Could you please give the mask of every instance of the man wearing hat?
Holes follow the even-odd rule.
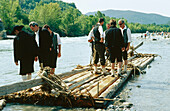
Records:
[[[21,26],[16,25],[18,26],[14,26],[12,33],[16,35],[16,38],[14,40],[14,61],[16,65],[18,65],[18,61],[20,61],[20,75],[22,75],[22,77],[23,81],[31,79],[31,73],[34,72],[34,66],[33,68],[34,62],[34,58],[36,61],[36,42],[33,37],[29,34],[23,31],[22,32],[22,28],[25,26],[19,25]]]
[[[53,42],[49,32],[47,29],[43,29],[40,27],[39,27],[37,23],[33,21],[34,22],[30,22],[29,25],[31,29],[35,34],[34,35],[38,48],[37,50],[38,52],[38,56],[41,68],[42,67],[50,66],[50,59],[51,61],[50,57],[50,53],[52,49],[53,46],[52,45]]]

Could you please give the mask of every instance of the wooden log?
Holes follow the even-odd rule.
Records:
[[[57,74],[60,78],[64,79],[69,78],[69,77],[74,75],[75,74],[85,71],[90,69],[90,67],[84,67],[84,69],[79,69],[72,71],[63,73]]]
[[[153,55],[152,57],[148,57],[150,58],[148,59],[143,63],[139,66],[138,67],[142,70],[146,68],[148,64],[150,64],[154,59]]]
[[[141,63],[147,59],[147,57],[142,58],[144,57],[140,58],[142,57],[138,58],[134,60],[131,62],[133,65],[134,66],[140,66],[138,65],[143,64]]]
[[[120,78],[115,82],[107,88],[108,89],[104,91],[99,97],[100,98],[111,98],[119,88],[120,88],[130,75],[132,70],[131,70],[126,73],[128,74],[124,74],[124,78],[121,78],[120,80]],[[154,60],[154,57],[151,57],[145,61],[142,65],[141,67],[140,65],[140,69],[143,69]],[[96,101],[96,104],[99,106],[97,107],[102,107],[107,104],[108,101]]]
[[[4,86],[1,86],[0,89],[0,96],[6,95],[9,94],[23,90],[34,87],[35,86],[37,86],[43,84],[43,80],[41,79],[35,79],[37,80],[32,80],[21,82],[16,83]]]
[[[95,75],[94,73],[94,75],[89,78],[89,79],[78,85],[73,88],[70,87],[69,89],[72,91],[79,87],[83,86],[83,85],[88,83],[94,80],[95,79],[96,79],[102,75]]]
[[[6,105],[5,101],[6,103],[6,101],[7,100],[3,99],[1,100],[0,101],[0,110],[2,110]]]
[[[74,87],[76,84],[76,83],[87,80],[88,79],[92,76],[92,74],[88,72],[87,72],[83,74],[85,75],[84,76],[80,77],[75,80],[71,81],[69,85],[71,88],[71,86]],[[74,85],[74,86],[73,86],[71,85]]]
[[[91,85],[85,88],[86,89],[81,90],[81,93],[87,93],[88,90],[89,92],[92,88],[96,87],[98,82],[100,83],[108,78],[108,76],[105,76],[100,79],[97,79],[89,84]]]
[[[129,76],[131,72],[131,70],[126,73],[128,74],[124,74],[124,77],[122,78],[117,79],[114,83],[107,88],[99,97],[100,98],[111,98],[115,93],[123,84],[127,79]],[[106,105],[108,101],[96,101],[98,105],[102,106]]]
[[[128,57],[128,61],[130,61],[137,57],[137,55],[135,55],[129,58]]]
[[[84,93],[88,91],[85,89],[90,89],[95,86],[98,81],[101,82],[98,80],[104,79],[106,79],[102,77],[104,76],[98,75],[99,76],[93,75],[93,77],[84,83],[78,86],[73,88],[72,91],[73,94],[78,93],[76,92],[81,91],[81,93]]]
[[[73,83],[70,82],[73,82],[77,79],[87,74],[89,72],[85,71],[87,72],[82,72],[74,75],[66,79],[63,79],[64,82],[67,83],[68,86]]]
[[[143,42],[140,43],[136,46],[135,46],[133,50],[131,49],[127,52],[130,53],[131,53],[138,48],[143,45]]]
[[[117,80],[117,77],[111,77],[110,75],[106,78],[108,79],[106,79],[100,83],[99,82],[99,86],[100,87],[96,86],[89,91],[92,96],[92,97],[97,98],[98,96],[99,95],[104,91],[112,84]],[[99,87],[99,92],[97,92],[97,91]]]
[[[42,85],[44,83],[42,79],[40,78],[36,79],[35,79],[22,82],[14,83],[9,85],[1,86],[0,87],[0,96],[6,95],[9,94],[23,90],[37,86]],[[79,73],[90,69],[89,67],[85,67],[84,69],[76,70],[69,72],[59,74],[59,77],[62,77],[60,78],[64,77],[69,76],[73,74]],[[42,71],[37,72],[40,73],[42,73]]]

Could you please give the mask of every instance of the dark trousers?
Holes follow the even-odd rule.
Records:
[[[100,61],[101,65],[105,65],[105,55],[104,57],[105,49],[105,45],[102,43],[98,43],[94,45],[94,56],[93,63],[95,64],[99,63],[98,62],[100,58]]]
[[[128,45],[128,43],[125,43],[125,50],[126,51],[122,52],[123,60],[127,60],[127,53],[126,49]]]
[[[41,67],[41,63],[43,63],[43,67],[50,66],[50,52],[52,51],[45,50],[47,51],[42,51],[39,47],[38,49],[38,56],[40,65]]]
[[[127,51],[123,51],[125,52],[122,52],[123,60],[127,60]]]
[[[121,48],[117,47],[113,47],[109,48],[110,59],[111,63],[115,63],[115,59],[117,59],[117,62],[122,62],[122,53]]]

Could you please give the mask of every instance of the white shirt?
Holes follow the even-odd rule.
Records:
[[[36,34],[35,39],[39,48],[39,29],[38,31],[34,33]]]
[[[103,26],[102,28],[101,24],[98,28],[98,30],[100,34],[100,38],[104,38]]]
[[[124,35],[123,32],[123,30],[127,29],[128,42],[129,44],[131,41],[131,30],[128,28],[127,28],[126,24],[125,26],[122,30],[122,28],[119,29],[121,29],[122,35]]]
[[[93,39],[91,38],[94,37],[93,30],[94,29],[93,27],[89,33],[88,37],[88,41],[89,40]]]
[[[61,45],[61,41],[60,36],[58,33],[53,33],[57,35],[57,39],[58,45]]]

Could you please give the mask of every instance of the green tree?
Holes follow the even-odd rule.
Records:
[[[64,11],[63,10],[62,21],[61,29],[65,32],[66,36],[72,36],[79,35],[80,31],[81,32],[79,27],[78,18],[81,14],[78,9],[71,8],[67,9]]]
[[[61,23],[61,13],[62,15],[61,8],[60,9],[59,4],[56,3],[44,4],[41,2],[38,4],[37,5],[33,11],[32,9],[29,15],[29,21],[35,21],[41,26],[46,25],[44,24],[48,24],[51,27],[53,31],[60,32],[59,27]]]

